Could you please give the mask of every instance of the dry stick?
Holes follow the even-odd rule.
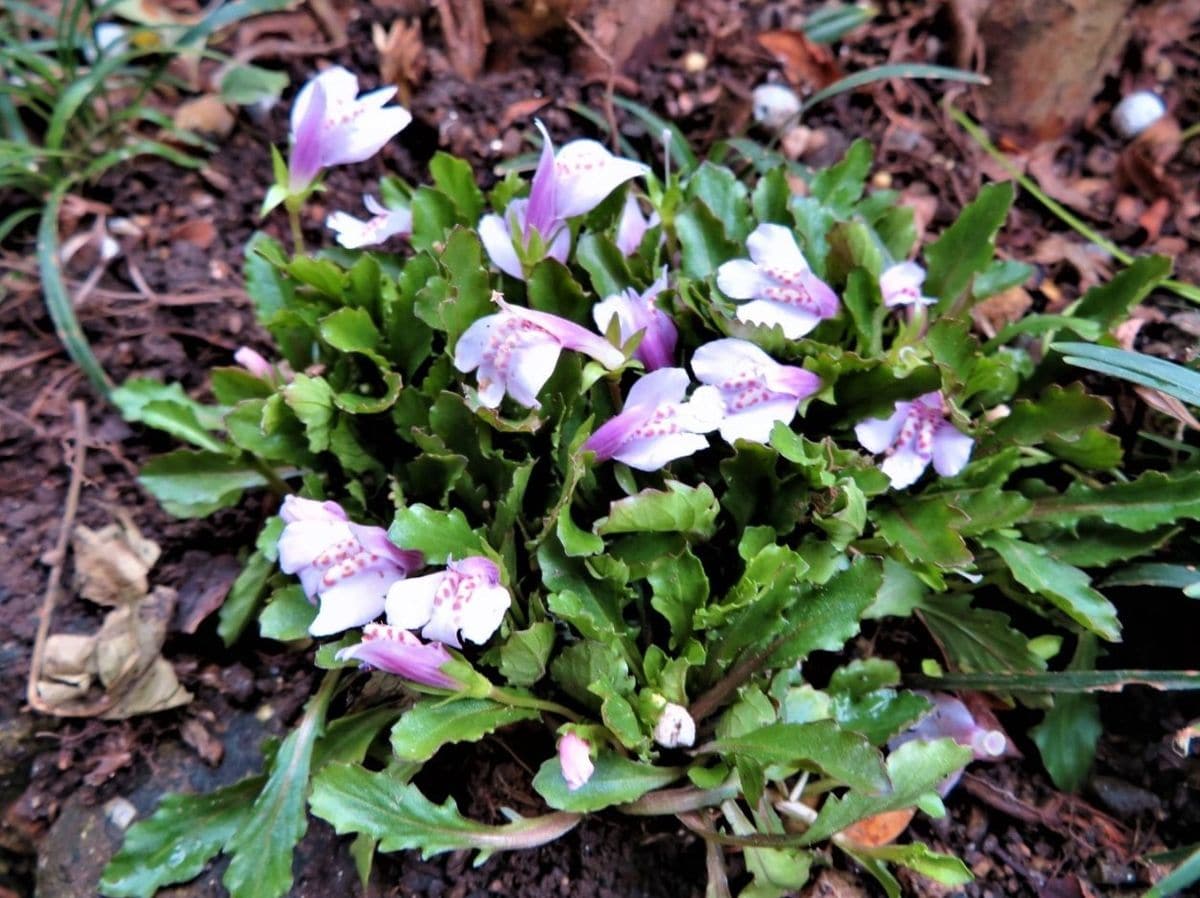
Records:
[[[61,590],[61,582],[70,534],[78,508],[83,478],[86,453],[87,429],[86,407],[82,401],[77,400],[72,403],[72,409],[75,437],[74,455],[70,463],[71,473],[65,507],[54,551],[54,558],[43,599],[33,650],[27,687],[27,699],[29,706],[40,713],[57,714],[56,709],[42,701],[37,686],[40,678],[44,661],[45,648],[53,612]]]
[[[566,22],[584,42],[608,67],[603,104],[605,118],[610,130],[610,142],[614,153],[620,153],[619,136],[613,99],[615,92],[615,84],[617,73],[617,67],[611,54],[602,48],[593,36],[586,31],[573,17],[567,16]]]

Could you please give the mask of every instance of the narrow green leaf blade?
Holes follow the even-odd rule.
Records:
[[[485,699],[465,699],[448,701],[440,699],[424,699],[407,710],[391,731],[391,745],[396,756],[405,761],[424,762],[433,757],[442,746],[458,742],[473,742],[498,729],[519,721],[536,719],[541,715],[536,710],[509,706]]]

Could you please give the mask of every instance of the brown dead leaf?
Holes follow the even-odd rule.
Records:
[[[224,753],[224,747],[222,742],[211,734],[201,721],[194,717],[190,717],[181,725],[180,734],[184,742],[194,749],[201,758],[208,764],[215,767],[220,764]]]
[[[757,34],[757,42],[776,58],[783,67],[785,76],[794,86],[813,91],[823,89],[841,78],[842,74],[829,48],[809,40],[803,31],[791,29],[778,29]]]
[[[148,572],[159,557],[160,549],[156,543],[143,537],[127,514],[121,513],[122,524],[111,524],[95,531],[83,525],[76,525],[72,541],[78,594],[101,605],[114,606],[139,600],[149,592]]]
[[[1172,198],[1179,194],[1179,184],[1167,174],[1166,166],[1178,153],[1181,147],[1181,131],[1176,119],[1168,115],[1149,127],[1121,152],[1117,165],[1118,184],[1124,189],[1130,189],[1147,201],[1159,198]]]
[[[1028,156],[1026,170],[1046,194],[1066,206],[1086,215],[1092,215],[1103,201],[1101,194],[1108,192],[1111,196],[1112,190],[1111,182],[1105,178],[1082,178],[1071,172],[1060,171],[1058,157],[1061,144],[1054,142],[1037,145]]]
[[[1032,297],[1023,287],[1018,285],[981,301],[971,308],[970,313],[977,329],[989,339],[995,337],[1004,327],[1021,319],[1032,306],[1033,302]]]
[[[502,132],[516,122],[525,122],[547,105],[553,101],[551,97],[531,97],[526,99],[516,101],[510,104],[504,111],[501,117],[499,127]]]
[[[486,25],[482,0],[435,0],[446,47],[447,56],[455,72],[464,80],[474,82],[483,70],[487,47],[492,40]]]
[[[1071,265],[1079,275],[1079,287],[1082,292],[1108,279],[1112,270],[1112,260],[1104,251],[1091,244],[1085,244],[1060,234],[1050,234],[1036,245],[1032,254],[1032,261],[1045,266],[1055,265],[1064,261]]]
[[[635,4],[624,0],[592,0],[584,5],[579,15],[569,18],[568,23],[584,42],[575,53],[575,65],[586,78],[615,78],[622,71],[632,72],[644,67],[652,58],[662,55],[666,47],[665,36],[675,11],[676,0],[639,0]]]
[[[221,138],[228,136],[234,127],[235,119],[231,111],[216,95],[207,94],[182,102],[173,114],[173,123],[178,129]]]
[[[216,240],[217,234],[216,228],[210,218],[190,218],[172,229],[167,236],[170,241],[183,241],[194,245],[202,250],[208,250]]]
[[[382,82],[396,86],[402,104],[407,106],[410,102],[413,88],[424,78],[427,70],[427,61],[419,18],[408,22],[397,18],[387,31],[378,23],[372,24],[372,41],[379,55],[379,69]]]
[[[850,842],[863,847],[877,847],[891,843],[905,831],[915,814],[915,808],[904,808],[882,813],[861,820],[842,831],[841,835]]]

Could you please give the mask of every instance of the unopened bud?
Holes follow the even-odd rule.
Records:
[[[686,709],[676,703],[667,702],[654,728],[653,735],[654,741],[664,748],[689,747],[694,744],[696,735],[696,725],[694,720]]]

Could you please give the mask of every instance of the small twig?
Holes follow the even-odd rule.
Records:
[[[45,649],[53,613],[61,591],[61,582],[69,540],[78,508],[84,473],[87,438],[87,423],[86,406],[82,400],[72,402],[72,412],[74,427],[74,453],[70,463],[71,475],[64,509],[54,550],[53,561],[42,603],[33,651],[27,688],[27,700],[31,708],[43,714],[56,714],[56,709],[41,700],[38,688],[44,662]]]
[[[605,82],[605,89],[603,101],[603,112],[609,128],[610,142],[614,153],[620,153],[618,129],[613,99],[615,94],[615,84],[617,77],[617,67],[614,59],[573,17],[568,16],[565,21],[577,35],[607,67],[608,73]]]

